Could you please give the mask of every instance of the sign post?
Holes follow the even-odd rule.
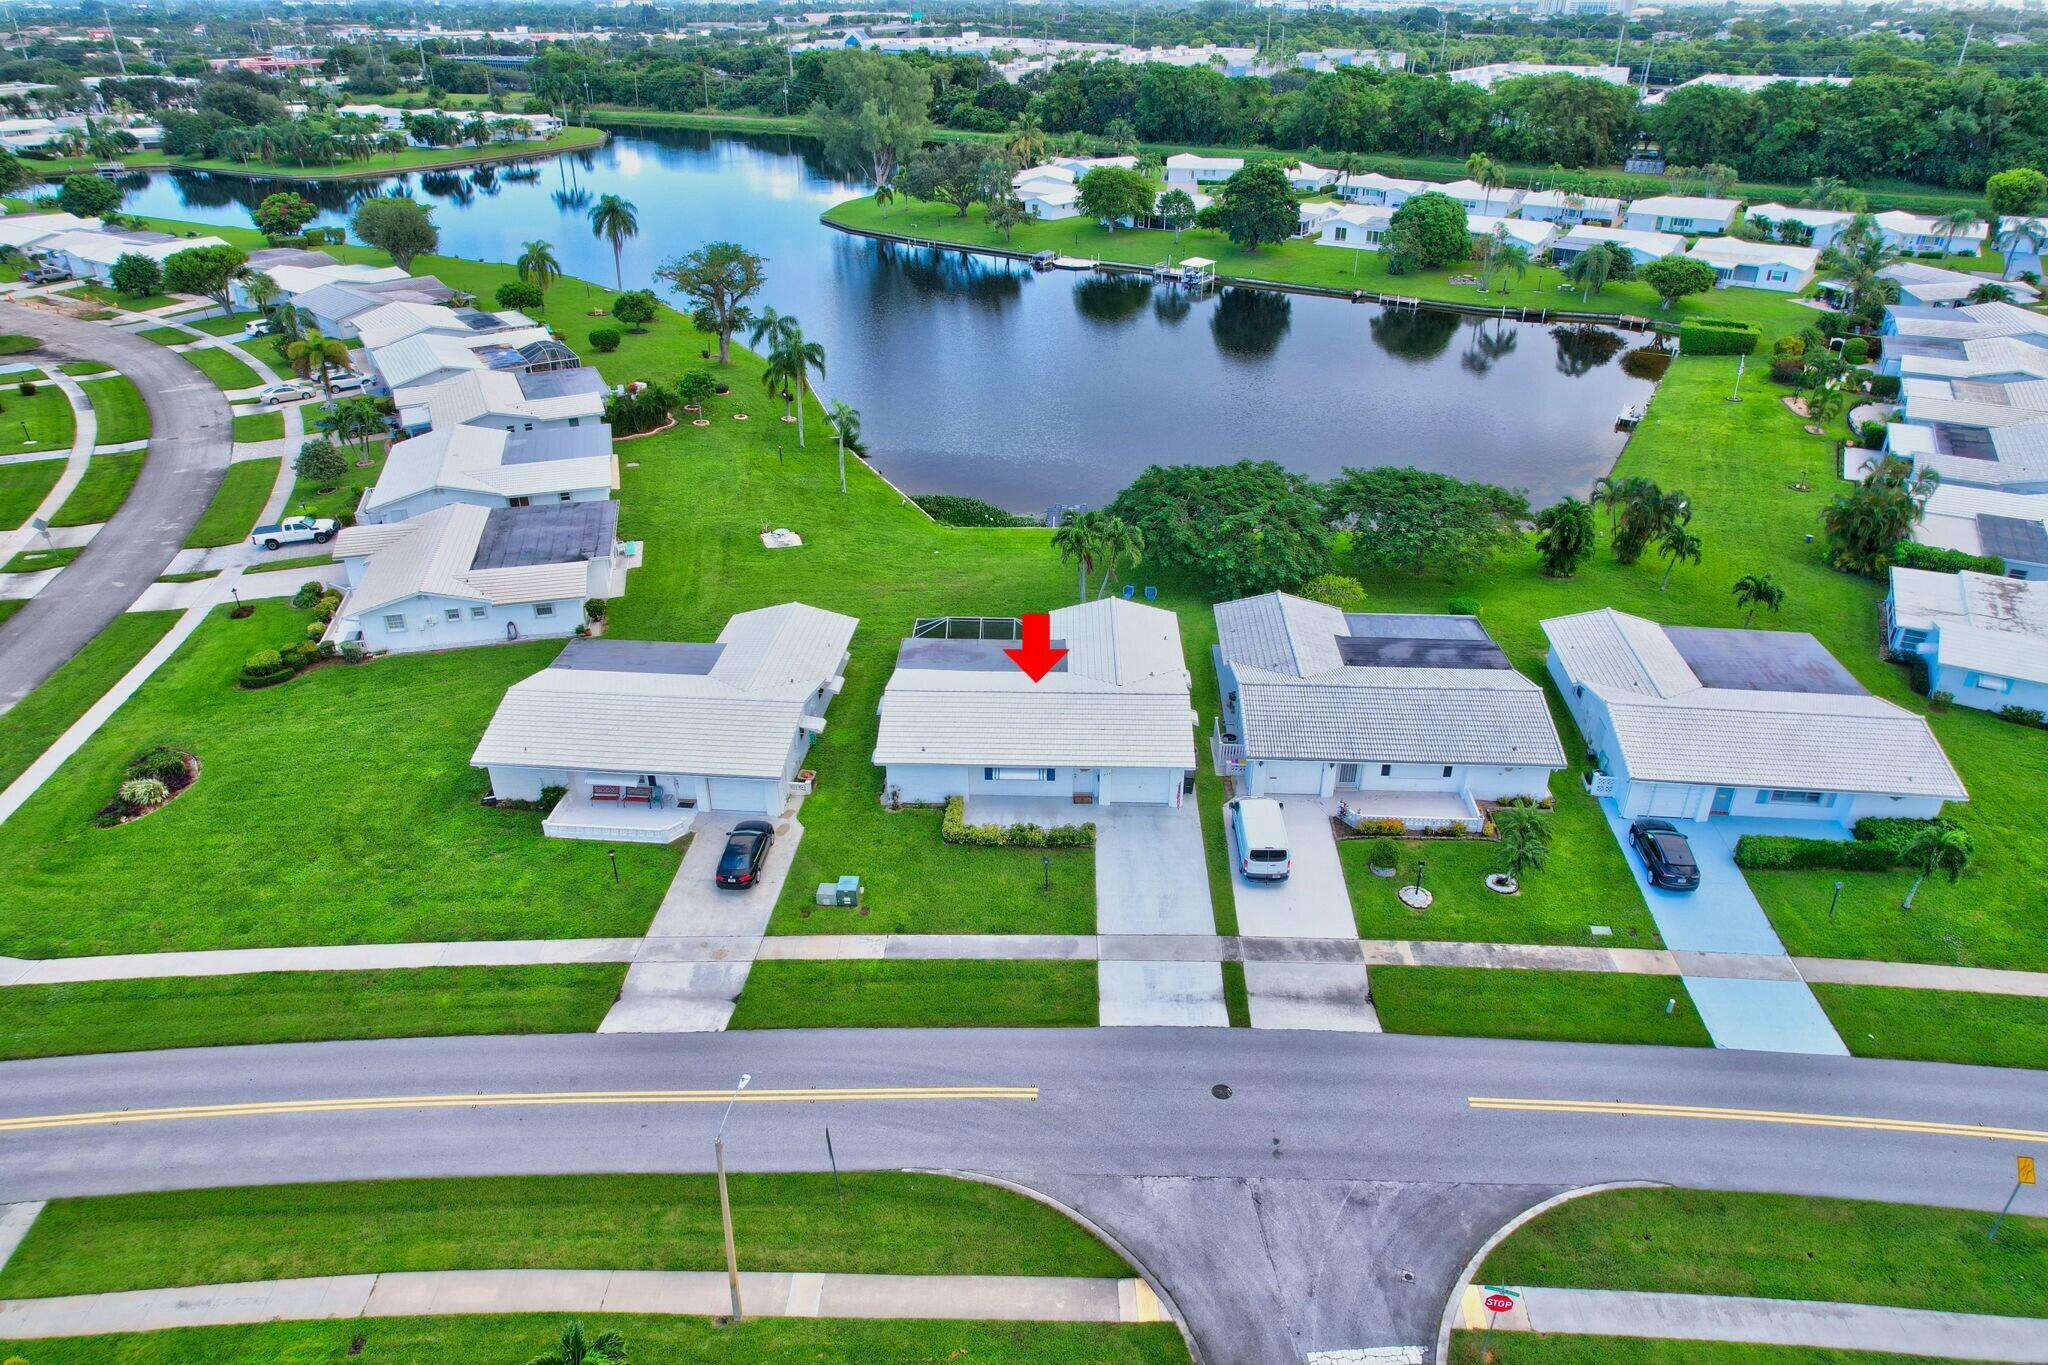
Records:
[[[1487,1328],[1483,1336],[1480,1357],[1482,1361],[1490,1360],[1490,1337],[1499,1313],[1511,1311],[1516,1305],[1520,1297],[1520,1291],[1504,1286],[1489,1285],[1483,1286],[1484,1294],[1482,1304],[1488,1311]]]
[[[2016,1159],[2016,1183],[2004,1206],[1987,1234],[1987,1243],[1993,1242],[2004,1218],[2010,1210],[2022,1187],[2035,1185],[2036,1181],[2035,1157],[2028,1155],[2019,1155]]]

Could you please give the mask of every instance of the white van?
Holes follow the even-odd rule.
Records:
[[[1251,880],[1285,880],[1291,873],[1291,860],[1281,801],[1264,798],[1245,798],[1231,802],[1231,816],[1240,874]]]

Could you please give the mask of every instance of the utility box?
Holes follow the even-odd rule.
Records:
[[[840,877],[836,882],[825,882],[817,885],[815,903],[820,907],[843,908],[858,908],[862,902],[863,888],[859,876]]]

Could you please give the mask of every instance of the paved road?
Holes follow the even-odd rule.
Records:
[[[1119,1239],[1178,1303],[1209,1362],[1298,1361],[1305,1349],[1429,1342],[1456,1271],[1499,1222],[1558,1189],[1623,1178],[1995,1208],[2009,1190],[2015,1143],[1968,1135],[1710,1119],[1474,1109],[1472,1096],[1683,1104],[2010,1127],[2048,1134],[2048,1074],[1789,1055],[1361,1035],[1158,1029],[942,1033],[837,1031],[409,1040],[48,1059],[0,1065],[0,1201],[218,1184],[441,1174],[705,1169],[718,1103],[468,1104],[471,1097],[513,1093],[721,1089],[747,1071],[755,1088],[1035,1085],[1037,1099],[742,1104],[731,1121],[729,1155],[740,1170],[823,1169],[828,1122],[840,1161],[853,1168],[936,1168],[998,1174],[1069,1203]],[[29,1128],[9,1119],[145,1107],[423,1095],[462,1096],[452,1105]]]
[[[0,303],[0,333],[33,335],[42,341],[44,352],[60,361],[97,360],[113,365],[137,384],[149,405],[153,433],[138,481],[119,511],[70,566],[0,628],[0,712],[12,706],[89,642],[164,571],[211,500],[230,464],[231,416],[222,391],[186,360],[162,346],[112,328],[17,304]]]

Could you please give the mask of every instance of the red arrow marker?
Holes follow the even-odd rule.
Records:
[[[1021,647],[1003,651],[1034,683],[1043,679],[1069,651],[1063,648],[1056,649],[1051,646],[1049,614],[1038,613],[1022,616],[1023,642]]]

